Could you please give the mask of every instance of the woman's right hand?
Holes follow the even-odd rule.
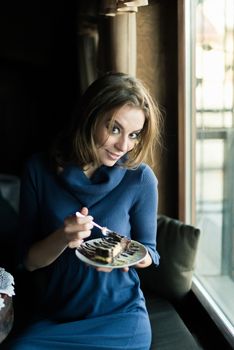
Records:
[[[88,215],[88,210],[86,207],[82,208],[81,213],[85,216],[83,217],[77,217],[75,214],[64,219],[64,230],[66,238],[68,243],[68,247],[72,248],[76,248],[80,246],[84,239],[85,238],[89,237],[91,234],[91,229],[93,228],[93,224],[92,223],[93,217]]]
[[[79,218],[74,215],[65,218],[63,226],[49,235],[43,239],[33,244],[30,248],[24,262],[26,269],[30,271],[33,271],[38,269],[49,265],[55,261],[62,253],[67,247],[74,248],[79,247],[83,241],[83,239],[89,237],[91,233],[93,226],[92,222],[93,218],[88,215],[88,209],[83,207],[81,211],[84,217]]]

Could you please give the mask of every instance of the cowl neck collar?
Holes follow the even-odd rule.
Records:
[[[86,176],[81,168],[75,165],[67,165],[59,175],[59,177],[62,183],[70,193],[80,201],[82,205],[90,207],[101,200],[106,196],[118,186],[122,180],[127,170],[118,166],[109,167],[105,166],[102,166],[96,170],[91,179]]]

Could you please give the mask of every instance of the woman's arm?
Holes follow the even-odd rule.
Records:
[[[45,191],[45,184],[52,175],[48,170],[44,157],[36,156],[27,162],[21,181],[20,204],[20,234],[18,238],[19,250],[19,261],[30,271],[32,271],[49,265],[55,261],[63,252],[67,247],[71,248],[75,248],[79,246],[84,238],[88,237],[91,233],[92,223],[92,217],[88,215],[88,208],[82,208],[83,218],[78,218],[74,215],[66,217],[63,224],[54,229],[50,234],[43,231],[43,226],[41,221],[42,209],[42,204],[44,200],[43,194]],[[49,211],[47,221],[50,216]]]
[[[90,236],[92,227],[93,227],[92,222],[93,218],[90,216],[88,216],[88,208],[83,208],[81,212],[86,217],[79,218],[75,216],[70,216],[65,219],[63,227],[55,231],[45,238],[35,243],[30,247],[25,259],[24,264],[27,270],[32,271],[49,265],[55,261],[62,253],[67,247],[71,248],[75,248],[79,246],[82,242],[84,238]]]
[[[136,265],[137,268],[141,268],[148,267],[152,262],[158,266],[159,260],[159,256],[156,249],[157,227],[157,220],[158,198],[158,190],[157,186],[158,184],[157,179],[151,168],[149,166],[145,166],[142,173],[141,180],[139,183],[138,190],[136,193],[134,204],[130,211],[130,218],[132,235],[132,239],[133,239],[143,244],[147,248],[148,252],[146,258],[140,263]]]

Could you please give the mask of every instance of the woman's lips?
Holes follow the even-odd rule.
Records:
[[[106,151],[110,159],[111,158],[112,160],[116,160],[118,159],[123,155],[116,154],[111,152],[107,150]]]

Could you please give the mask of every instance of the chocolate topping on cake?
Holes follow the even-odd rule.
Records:
[[[94,260],[99,261],[105,263],[111,263],[113,262],[115,258],[128,249],[130,242],[130,240],[126,237],[120,235],[114,232],[110,232],[112,233],[109,233],[102,245],[96,248],[94,259]]]
[[[121,254],[127,251],[130,245],[131,241],[131,240],[124,236],[119,235],[119,234],[114,232],[110,232],[107,237],[102,238],[99,242],[96,242],[92,245],[87,242],[86,242],[85,246],[81,246],[80,249],[84,255],[93,260],[100,262],[104,264],[113,263],[114,259],[118,257]]]

